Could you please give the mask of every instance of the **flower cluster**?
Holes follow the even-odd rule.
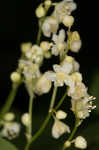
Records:
[[[68,52],[70,51],[75,53],[79,52],[82,45],[82,42],[78,31],[71,31],[72,26],[75,21],[74,17],[72,16],[72,12],[78,7],[73,0],[63,0],[60,2],[54,3],[50,0],[46,0],[46,1],[40,4],[37,8],[35,13],[39,20],[39,30],[36,44],[28,43],[23,43],[21,46],[21,53],[22,51],[21,57],[18,62],[18,67],[15,72],[11,73],[10,77],[12,82],[14,86],[12,87],[17,88],[23,81],[28,92],[30,98],[29,105],[29,111],[23,114],[21,118],[22,123],[26,128],[26,134],[27,140],[30,140],[28,144],[31,144],[32,130],[32,108],[33,98],[37,95],[39,96],[43,94],[47,94],[50,90],[53,84],[54,88],[50,105],[48,117],[45,121],[43,125],[34,137],[32,141],[42,132],[46,125],[51,115],[54,119],[54,123],[52,127],[52,136],[57,139],[65,133],[71,134],[64,144],[64,148],[70,147],[73,142],[76,148],[86,149],[87,143],[85,139],[81,136],[79,136],[72,140],[75,131],[78,126],[82,123],[83,119],[90,116],[90,112],[96,107],[93,104],[94,97],[88,94],[88,89],[84,83],[83,84],[83,79],[82,75],[79,70],[80,66],[78,62],[77,62],[73,56],[69,56]],[[65,123],[60,120],[66,119],[67,115],[64,111],[55,109],[58,107],[54,108],[57,89],[59,87],[63,88],[61,87],[66,86],[67,90],[65,94],[70,97],[71,106],[70,110],[74,113],[77,124],[76,124],[72,133],[70,127]],[[0,121],[0,123],[3,127],[0,133],[0,136],[7,137],[10,139],[14,138],[19,135],[20,128],[20,124],[14,121],[14,114],[10,113],[6,113]],[[53,64],[52,70],[48,70],[47,68],[45,72],[41,72],[41,67],[44,63],[44,59],[50,59],[54,54],[59,60],[59,64]],[[46,16],[48,11],[54,5],[54,9],[50,16]],[[42,32],[47,40],[41,41],[41,36]],[[59,106],[62,104],[64,96],[59,102]],[[61,23],[63,28],[59,28]],[[12,98],[11,101],[12,103]]]

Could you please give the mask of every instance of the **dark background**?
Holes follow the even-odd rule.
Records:
[[[23,0],[5,0],[0,3],[0,59],[0,105],[3,104],[9,92],[11,87],[11,83],[9,79],[10,73],[16,69],[18,59],[20,56],[20,45],[22,42],[26,42],[30,41],[34,43],[36,38],[37,32],[37,21],[35,15],[35,10],[36,6],[40,3],[40,0],[27,0],[29,1]],[[77,2],[78,8],[73,14],[75,17],[75,23],[72,29],[79,31],[82,39],[83,44],[81,50],[78,54],[74,55],[79,62],[81,66],[80,72],[82,73],[84,78],[84,82],[89,88],[90,93],[97,97],[97,111],[91,114],[91,117],[87,120],[83,122],[85,123],[81,126],[81,130],[78,131],[78,135],[84,135],[88,139],[89,145],[88,150],[97,150],[99,138],[99,118],[98,120],[99,114],[99,94],[98,90],[99,82],[99,66],[98,43],[98,16],[97,11],[99,8],[96,0],[95,2],[87,0],[86,1],[82,0],[74,0]],[[39,128],[40,124],[46,115],[49,102],[49,100],[45,94],[45,99],[43,95],[40,101],[38,99],[34,105],[34,131]],[[42,137],[38,139],[36,143],[35,142],[35,147],[31,149],[40,150],[42,145],[42,149],[52,150],[59,149],[63,139],[60,139],[60,141],[56,141],[51,138],[50,133],[50,128],[47,128]],[[20,114],[27,111],[28,100],[28,96],[24,87],[22,86],[19,90],[19,92],[14,103],[14,111],[16,111]],[[25,142],[24,136],[22,134],[22,141],[17,139],[18,140],[13,141],[16,145],[20,147],[20,150],[22,150],[24,146]]]

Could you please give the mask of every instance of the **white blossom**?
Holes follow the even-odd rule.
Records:
[[[55,118],[54,126],[53,124],[52,131],[52,136],[57,139],[63,134],[67,132],[68,133],[70,133],[70,129],[69,126],[62,122],[56,119]]]
[[[47,80],[45,76],[45,74],[41,75],[41,76],[38,80],[35,86],[35,93],[39,95],[47,93],[50,91],[52,83],[51,85],[51,81]]]
[[[15,122],[7,122],[9,123],[5,123],[3,129],[1,131],[1,136],[3,137],[7,137],[8,139],[12,139],[17,137],[19,135],[20,129],[20,124]]]
[[[82,119],[86,119],[84,118],[89,117],[91,110],[92,110],[97,106],[93,106],[92,102],[94,99],[94,97],[91,97],[87,95],[86,97],[79,99],[75,99],[77,100],[73,99],[71,100],[72,104],[72,111],[75,113],[76,112],[78,118]]]
[[[80,136],[78,136],[75,140],[75,142],[74,143],[76,148],[85,149],[87,148],[87,142],[84,137]]]
[[[66,15],[70,15],[72,11],[74,11],[76,8],[76,4],[72,1],[74,0],[63,0],[62,2],[58,3],[57,4],[54,11],[52,15],[59,21],[57,22],[62,22],[64,18]]]
[[[63,86],[68,75],[69,74],[72,72],[72,64],[70,63],[64,63],[64,64],[60,66],[61,65],[53,65],[54,72],[52,71],[47,72],[46,74],[46,78],[49,80],[54,82],[55,86]]]
[[[58,29],[59,24],[58,23],[58,22],[55,18],[55,17],[50,16],[52,17],[47,17],[44,22],[42,26],[42,29],[44,36],[49,37],[51,36],[51,33],[56,33]]]
[[[59,35],[53,34],[53,35],[52,39],[54,43],[52,47],[52,54],[56,56],[60,54],[61,56],[62,54],[66,48],[66,44],[64,40],[65,40],[65,31],[63,29],[59,31]]]

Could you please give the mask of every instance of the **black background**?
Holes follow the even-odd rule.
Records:
[[[37,33],[37,21],[35,15],[35,10],[36,6],[40,3],[40,0],[8,0],[3,0],[5,1],[0,1],[0,104],[2,105],[4,102],[9,92],[11,87],[11,83],[9,77],[11,72],[15,70],[17,65],[18,58],[20,57],[20,44],[23,42],[31,41],[31,42],[35,43],[35,41]],[[97,0],[95,1],[83,0],[75,0],[76,3],[77,1],[78,8],[73,14],[75,17],[75,23],[72,29],[75,30],[79,31],[83,44],[81,50],[78,54],[74,55],[79,62],[81,66],[80,72],[81,71],[84,77],[84,82],[88,85],[90,84],[92,75],[93,75],[95,70],[99,70],[99,65],[98,44],[98,21],[99,19],[98,14],[99,6],[97,9]],[[27,111],[28,100],[28,96],[23,86],[23,89],[20,88],[20,92],[17,96],[17,97],[14,103],[14,107],[17,109],[22,112]],[[46,104],[48,103],[45,97],[43,101],[42,99],[42,103],[37,101],[34,105],[35,105],[35,112],[40,113],[43,107],[44,108],[46,112]]]

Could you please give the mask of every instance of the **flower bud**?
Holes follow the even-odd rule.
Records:
[[[15,116],[14,113],[8,112],[10,113],[6,113],[3,118],[4,118],[5,121],[10,121],[14,120]]]
[[[39,5],[39,6],[36,10],[36,16],[39,18],[44,17],[46,12],[45,11],[44,7],[41,5],[43,4]]]
[[[63,20],[63,23],[65,26],[70,28],[73,24],[74,22],[74,17],[72,16],[66,15]]]
[[[21,80],[21,76],[18,72],[14,72],[10,74],[12,75],[10,77],[12,82],[19,82]]]
[[[80,36],[78,32],[76,31],[75,31],[71,33],[71,41],[78,40],[80,40]]]
[[[76,81],[80,81],[81,82],[82,81],[82,77],[81,73],[77,72],[76,72],[72,74],[72,78]]]
[[[21,119],[22,123],[26,126],[29,126],[30,124],[30,117],[28,113],[24,113],[26,114],[23,114]]]
[[[35,92],[39,95],[46,93],[48,93],[50,89],[52,84],[51,85],[51,81],[47,80],[45,76],[46,75],[42,75],[39,80],[38,80],[35,88]]]
[[[70,141],[66,141],[64,144],[65,149],[66,148],[71,146],[71,142]]]
[[[59,119],[64,119],[68,116],[67,115],[64,111],[60,110],[56,112],[56,118]]]
[[[24,54],[29,50],[31,49],[32,45],[32,43],[25,43],[21,44],[21,50]]]
[[[47,59],[51,58],[51,52],[49,51],[47,51],[44,55],[45,58]]]
[[[74,58],[70,56],[66,56],[64,60],[63,59],[63,63],[68,62],[69,63],[73,63],[74,59]]]
[[[51,7],[52,1],[51,0],[47,0],[43,3],[45,4],[45,8],[48,9],[49,9],[50,5]]]
[[[85,149],[87,148],[87,142],[82,136],[78,136],[75,140],[75,144],[74,142],[76,148]]]
[[[41,47],[43,51],[48,51],[50,49],[51,45],[50,43],[46,41],[42,41],[40,44],[40,48]]]
[[[77,52],[80,50],[82,44],[81,40],[75,40],[71,42],[70,45],[70,49],[71,51],[76,53]]]

